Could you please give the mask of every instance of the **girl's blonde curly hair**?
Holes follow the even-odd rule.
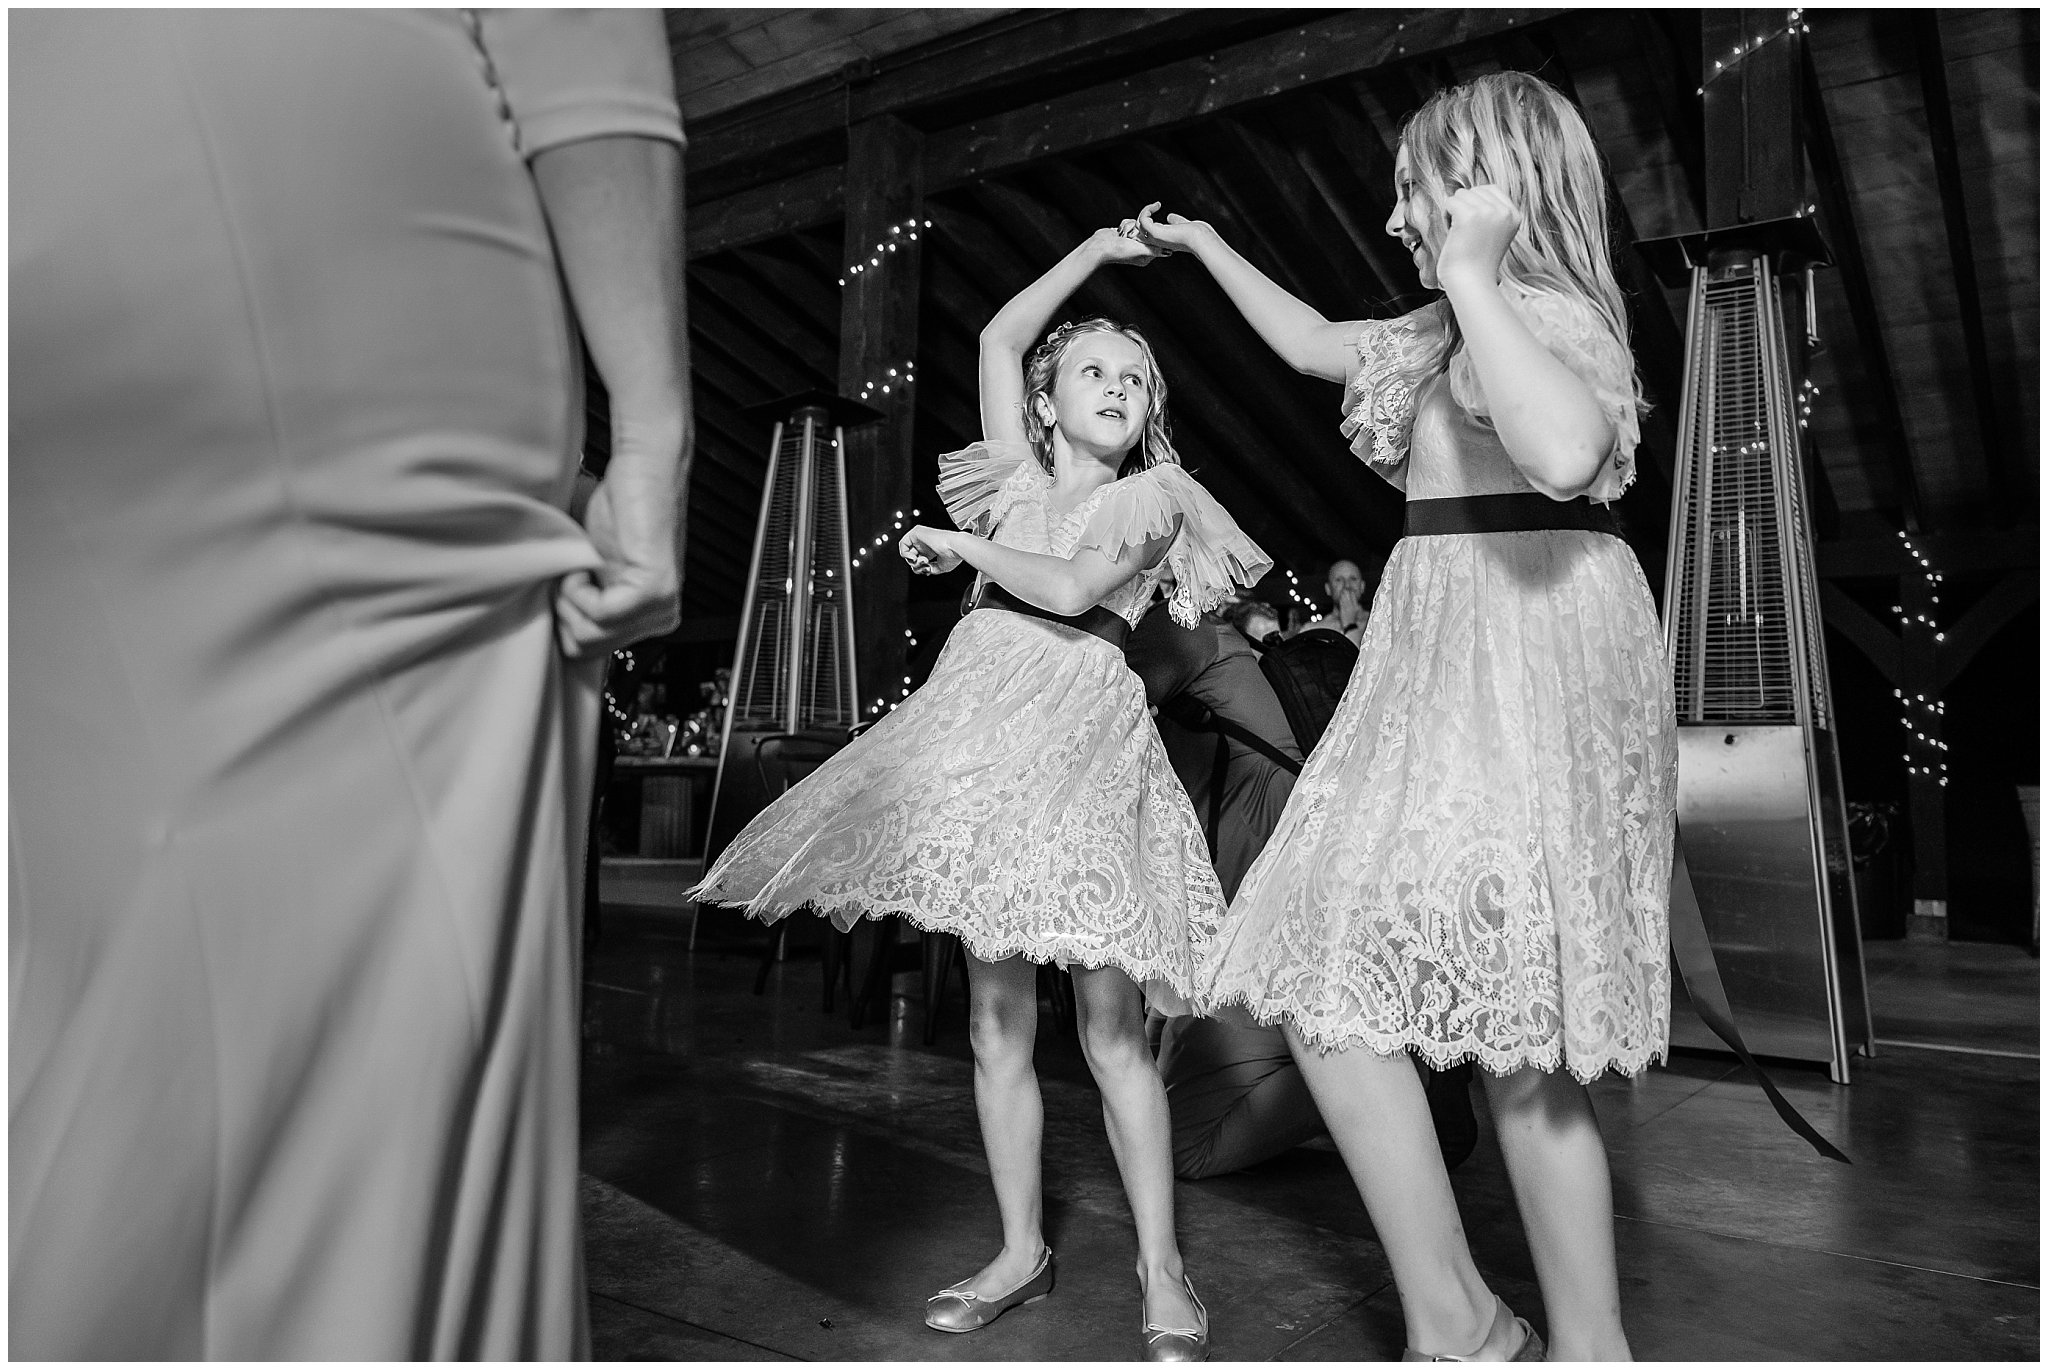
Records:
[[[1089,333],[1110,333],[1127,338],[1139,346],[1146,366],[1149,410],[1139,443],[1123,464],[1119,477],[1160,464],[1182,464],[1171,442],[1166,416],[1167,386],[1149,342],[1137,328],[1100,316],[1064,323],[1053,329],[1026,361],[1022,417],[1025,435],[1044,470],[1053,471],[1052,423],[1039,412],[1035,400],[1042,394],[1049,402],[1061,361],[1077,339]]]

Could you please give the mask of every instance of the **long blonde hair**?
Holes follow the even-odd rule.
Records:
[[[1550,84],[1526,72],[1494,72],[1437,92],[1409,117],[1400,134],[1418,196],[1427,213],[1437,247],[1443,240],[1446,201],[1458,189],[1488,183],[1499,186],[1522,213],[1522,225],[1502,260],[1503,279],[1530,290],[1552,290],[1588,304],[1627,353],[1629,336],[1625,303],[1613,271],[1605,178],[1598,150],[1578,110]],[[1408,379],[1412,385],[1444,369],[1462,341],[1453,312],[1440,302],[1438,340]],[[1639,378],[1631,377],[1635,403],[1645,408]]]
[[[1025,434],[1037,458],[1048,474],[1053,470],[1052,422],[1040,415],[1035,400],[1042,395],[1049,401],[1061,361],[1077,339],[1089,333],[1109,333],[1123,336],[1139,345],[1147,371],[1149,409],[1140,441],[1119,469],[1119,477],[1160,464],[1182,464],[1172,444],[1166,417],[1167,385],[1148,341],[1138,329],[1101,316],[1061,324],[1052,331],[1026,362],[1022,416]]]

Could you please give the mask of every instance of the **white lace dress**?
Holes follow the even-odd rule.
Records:
[[[1394,549],[1373,606],[1355,673],[1266,848],[1247,874],[1205,962],[1197,994],[1212,1006],[1238,1001],[1262,1021],[1288,1020],[1315,1045],[1415,1051],[1437,1067],[1471,1058],[1497,1074],[1521,1067],[1564,1068],[1583,1081],[1611,1068],[1631,1074],[1666,1056],[1670,1003],[1667,914],[1676,802],[1676,725],[1656,608],[1631,550],[1617,537],[1580,530],[1406,537]],[[1415,500],[1530,491],[1486,420],[1485,398],[1465,357],[1420,385],[1382,385],[1431,334],[1440,317],[1428,311],[1366,325],[1357,342],[1359,371],[1346,390],[1344,430],[1356,452]],[[1636,433],[1627,356],[1584,306],[1554,295],[1512,297],[1538,338],[1592,387],[1618,428],[1617,447],[1591,496],[1611,502],[1631,478]]]
[[[954,933],[978,956],[1121,969],[1144,986],[1153,1005],[1185,1013],[1199,944],[1212,933],[1225,908],[1201,829],[1147,713],[1142,685],[1116,646],[1078,629],[1008,610],[983,608],[956,624],[926,683],[879,723],[766,808],[732,841],[692,896],[739,906],[766,922],[807,907],[845,929],[862,916],[897,915],[922,928]],[[982,443],[941,458],[939,492],[956,524],[1017,548],[1064,557],[1091,547],[1109,555],[1182,525],[1165,558],[1102,602],[1134,623],[1169,573],[1171,613],[1188,627],[1236,583],[1255,582],[1270,562],[1205,491],[1180,467],[1161,466],[1109,483],[1060,519],[1045,507],[1050,481],[1023,444]]]

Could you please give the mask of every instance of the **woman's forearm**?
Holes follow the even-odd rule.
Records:
[[[1613,447],[1615,430],[1588,386],[1535,338],[1493,281],[1455,277],[1442,281],[1506,454],[1534,487],[1561,500],[1582,494],[1594,481]]]

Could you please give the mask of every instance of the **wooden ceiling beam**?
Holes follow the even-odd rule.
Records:
[[[1382,313],[1397,314],[1419,306],[1426,299],[1407,254],[1397,252],[1383,225],[1391,209],[1391,160],[1386,158],[1379,137],[1368,123],[1326,95],[1314,97],[1315,107],[1295,107],[1282,116],[1303,175],[1316,190],[1377,287]],[[1362,138],[1367,147],[1353,145]]]
[[[1994,519],[2008,527],[2022,512],[2000,423],[1988,351],[1981,293],[1962,180],[1938,10],[1911,11],[1931,151],[1938,182],[1971,383],[1975,413]]]
[[[1306,263],[1301,253],[1282,246],[1278,236],[1291,236],[1276,216],[1253,212],[1227,182],[1194,158],[1182,155],[1160,141],[1147,139],[1118,150],[1118,162],[1127,159],[1150,172],[1156,183],[1188,188],[1189,199],[1186,205],[1200,206],[1205,214],[1219,220],[1218,227],[1234,247],[1263,272],[1297,297],[1312,297],[1320,293],[1305,273]],[[1092,203],[1104,214],[1121,206],[1123,215],[1134,214],[1140,206],[1111,196],[1093,198]]]
[[[743,314],[709,291],[701,280],[692,278],[689,305],[693,319],[702,319],[702,325],[695,333],[695,340],[725,357],[737,368],[757,378],[766,392],[759,397],[763,401],[818,385],[832,386],[832,372],[819,373],[756,330]]]
[[[1556,9],[1416,9],[1348,11],[1285,31],[981,120],[929,134],[924,151],[927,194],[979,181],[997,172],[1182,123],[1451,46],[1475,42],[1564,12]],[[844,167],[835,164],[689,207],[689,255],[695,257],[840,218],[845,209]]]
[[[1701,82],[1699,20],[1689,10],[1637,9],[1629,11],[1629,23],[1645,60],[1638,66],[1642,83],[1654,100],[1667,139],[1683,171],[1690,198],[1691,225],[1703,225],[1706,199],[1704,118],[1697,91]],[[1612,22],[1608,15],[1577,17],[1574,29],[1580,32]]]
[[[686,252],[693,259],[840,219],[845,212],[845,164],[835,163],[707,202],[691,203],[687,211]]]
[[[689,274],[693,285],[719,302],[751,330],[793,354],[795,362],[822,380],[836,371],[837,339],[819,320],[790,309],[764,290],[747,285],[708,263],[692,263]]]
[[[1900,501],[1902,518],[1908,531],[1921,532],[1924,525],[1921,497],[1899,395],[1838,150],[1810,45],[1800,44],[1807,152],[1813,163],[1822,218],[1836,256],[1836,266],[1846,292],[1872,395],[1880,440]]]
[[[961,97],[993,83],[1014,84],[1048,68],[1077,59],[1093,60],[1156,41],[1158,31],[1183,17],[1204,12],[1188,9],[1072,9],[1029,12],[1003,17],[964,33],[870,62],[852,64],[824,80],[693,123],[687,160],[693,174],[757,160],[789,145],[841,133],[847,125],[882,114],[898,114]]]
[[[816,321],[821,334],[831,338],[836,347],[836,330],[832,323],[838,316],[841,297],[836,275],[819,273],[794,260],[787,239],[734,250],[724,256],[763,288],[771,291],[791,308]]]
[[[1291,150],[1237,117],[1223,116],[1203,128],[1221,154],[1217,162],[1229,181],[1246,185],[1246,194],[1262,212],[1246,215],[1263,222],[1275,248],[1300,261],[1305,273],[1331,284],[1327,293],[1303,295],[1304,300],[1337,318],[1357,317],[1379,284],[1365,259],[1354,250],[1342,219]],[[1240,202],[1241,212],[1253,209]]]
[[[1023,164],[1214,115],[1226,110],[1427,53],[1483,39],[1564,12],[1551,9],[1409,9],[1347,11],[1282,32],[955,128],[932,134],[929,146],[928,182],[934,189],[974,181]]]

